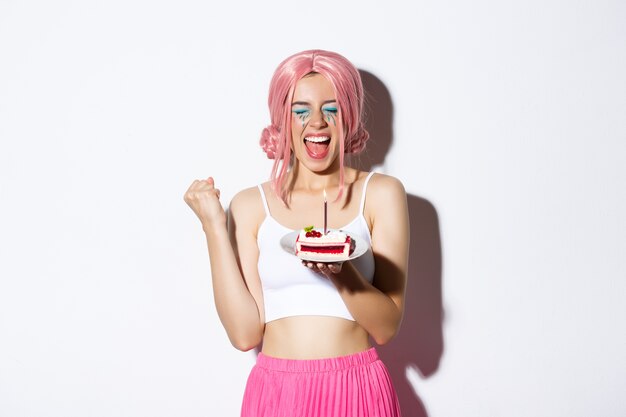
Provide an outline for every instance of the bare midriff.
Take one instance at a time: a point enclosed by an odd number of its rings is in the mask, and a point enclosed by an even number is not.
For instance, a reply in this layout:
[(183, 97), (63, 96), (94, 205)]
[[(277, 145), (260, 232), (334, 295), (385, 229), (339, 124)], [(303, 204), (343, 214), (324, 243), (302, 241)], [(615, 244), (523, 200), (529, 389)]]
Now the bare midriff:
[(262, 352), (266, 355), (279, 358), (294, 359), (317, 359), (349, 355), (367, 350), (371, 346), (367, 332), (356, 322), (336, 317), (318, 316), (294, 316), (272, 321), (266, 324)]

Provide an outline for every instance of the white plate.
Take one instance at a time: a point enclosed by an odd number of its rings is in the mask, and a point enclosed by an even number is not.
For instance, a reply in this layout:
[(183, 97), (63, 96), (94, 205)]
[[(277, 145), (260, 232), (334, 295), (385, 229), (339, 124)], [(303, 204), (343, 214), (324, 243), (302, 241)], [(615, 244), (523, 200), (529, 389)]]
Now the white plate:
[[(316, 262), (327, 262), (325, 263), (352, 260), (357, 258), (364, 254), (367, 251), (368, 247), (367, 243), (361, 239), (353, 239), (355, 243), (355, 247), (352, 253), (348, 257), (339, 259), (330, 259), (322, 257), (310, 256), (305, 256), (299, 259)], [(280, 241), (281, 247), (287, 252), (295, 256), (296, 248), (296, 240), (300, 231), (298, 230), (289, 233), (283, 236)]]

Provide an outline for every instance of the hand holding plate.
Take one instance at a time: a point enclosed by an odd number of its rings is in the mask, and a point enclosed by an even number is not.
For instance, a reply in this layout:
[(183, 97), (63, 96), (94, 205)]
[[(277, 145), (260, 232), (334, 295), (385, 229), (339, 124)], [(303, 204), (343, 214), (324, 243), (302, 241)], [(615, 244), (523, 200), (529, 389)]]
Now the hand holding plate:
[(314, 271), (322, 274), (328, 276), (332, 274), (338, 274), (342, 268), (343, 262), (320, 262), (304, 261), (303, 259), (302, 264), (306, 266)]

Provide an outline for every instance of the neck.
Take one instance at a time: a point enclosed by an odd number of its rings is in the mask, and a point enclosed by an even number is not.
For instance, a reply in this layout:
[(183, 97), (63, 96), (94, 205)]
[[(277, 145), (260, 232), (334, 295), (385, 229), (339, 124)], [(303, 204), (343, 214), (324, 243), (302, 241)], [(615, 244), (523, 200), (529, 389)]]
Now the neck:
[(321, 193), (324, 189), (328, 192), (339, 187), (340, 179), (339, 161), (338, 160), (327, 170), (320, 172), (315, 172), (308, 169), (303, 165), (297, 161), (290, 172), (288, 180), (289, 188), (293, 191), (317, 192)]

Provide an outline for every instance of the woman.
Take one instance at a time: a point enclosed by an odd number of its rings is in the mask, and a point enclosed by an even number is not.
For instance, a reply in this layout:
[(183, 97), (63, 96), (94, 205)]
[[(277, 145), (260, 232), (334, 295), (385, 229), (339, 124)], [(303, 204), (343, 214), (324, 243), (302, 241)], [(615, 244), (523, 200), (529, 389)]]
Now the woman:
[[(339, 54), (313, 49), (293, 55), (280, 64), (271, 80), (269, 103), (272, 124), (262, 132), (261, 145), (269, 157), (275, 159), (270, 181), (238, 193), (231, 202), (228, 217), (219, 202), (220, 194), (212, 178), (194, 181), (183, 198), (201, 220), (208, 244), (216, 308), (232, 344), (243, 352), (263, 344), (244, 392), (242, 416), (399, 416), (398, 402), (386, 369), (370, 343), (370, 337), (379, 345), (391, 340), (398, 330), (402, 319), (407, 267), (409, 231), (406, 195), (402, 183), (390, 176), (363, 172), (344, 165), (344, 153), (360, 153), (369, 137), (362, 122), (363, 89), (359, 73), (351, 63)], [(278, 241), (287, 233), (311, 225), (323, 225), (323, 191), (328, 197), (328, 228), (342, 230), (368, 244), (368, 251), (359, 258), (341, 263), (304, 262), (281, 248)]]

